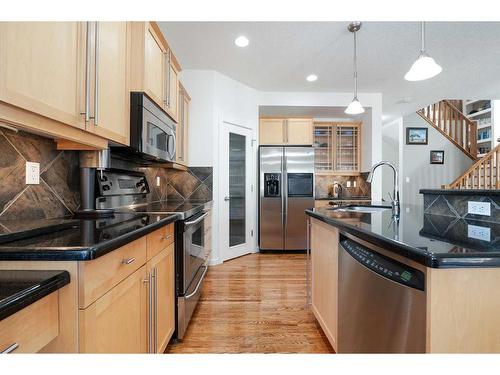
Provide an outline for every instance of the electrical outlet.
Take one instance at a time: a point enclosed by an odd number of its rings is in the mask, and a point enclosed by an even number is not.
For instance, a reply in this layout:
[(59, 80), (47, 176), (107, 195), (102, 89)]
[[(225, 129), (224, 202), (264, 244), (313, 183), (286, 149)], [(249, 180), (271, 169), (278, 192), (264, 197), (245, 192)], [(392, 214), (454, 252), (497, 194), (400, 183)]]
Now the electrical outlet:
[(489, 227), (485, 227), (473, 225), (468, 225), (468, 237), (471, 238), (489, 242), (491, 241), (491, 230)]
[(159, 187), (160, 187), (161, 183), (161, 180), (159, 176), (157, 176), (156, 179), (156, 186)]
[(488, 202), (484, 202), (468, 201), (468, 214), (482, 215), (485, 216), (491, 216), (491, 204)]
[(408, 177), (406, 177), (405, 180), (406, 183), (410, 183), (410, 178)]
[(26, 174), (25, 172), (26, 178), (26, 184), (38, 184), (40, 183), (39, 179), (40, 175), (40, 164), (36, 162), (26, 162)]
[(351, 182), (349, 179), (346, 183), (346, 187), (349, 188), (351, 187)]

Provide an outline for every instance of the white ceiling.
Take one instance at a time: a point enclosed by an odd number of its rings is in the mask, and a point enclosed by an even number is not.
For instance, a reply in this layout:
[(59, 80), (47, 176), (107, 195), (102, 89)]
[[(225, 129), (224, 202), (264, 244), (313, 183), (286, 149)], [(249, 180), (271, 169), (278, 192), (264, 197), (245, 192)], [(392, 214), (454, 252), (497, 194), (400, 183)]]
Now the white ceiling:
[[(346, 30), (347, 22), (158, 22), (161, 28), (184, 69), (211, 69), (216, 70), (256, 89), (264, 91), (319, 91), (348, 92), (352, 90), (352, 35)], [(500, 93), (500, 22), (427, 22), (427, 51), (443, 68), (443, 73), (432, 79), (420, 82), (407, 82), (402, 78), (417, 56), (420, 48), (420, 27), (418, 22), (365, 22), (358, 34), (358, 48), (359, 92), (381, 92), (383, 96), (383, 111), (385, 121), (412, 112), (421, 107), (443, 98), (498, 98)], [(243, 49), (235, 46), (233, 42), (238, 35), (247, 35), (251, 44)], [(306, 82), (305, 77), (311, 73), (318, 74), (317, 82)]]

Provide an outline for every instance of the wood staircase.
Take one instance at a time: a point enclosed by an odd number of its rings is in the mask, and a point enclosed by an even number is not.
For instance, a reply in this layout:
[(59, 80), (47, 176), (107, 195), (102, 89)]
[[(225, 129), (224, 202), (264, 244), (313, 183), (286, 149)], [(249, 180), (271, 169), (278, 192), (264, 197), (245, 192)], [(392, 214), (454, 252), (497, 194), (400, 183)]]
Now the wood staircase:
[(454, 105), (457, 101), (443, 100), (421, 109), (417, 113), (432, 126), (442, 134), (473, 160), (477, 161), (477, 123), (468, 118)]
[(417, 112), (420, 116), (441, 133), (475, 162), (472, 166), (453, 182), (441, 187), (447, 189), (500, 189), (500, 144), (478, 160), (477, 153), (477, 123), (466, 117), (458, 108), (461, 108), (461, 101), (457, 100), (444, 100), (426, 107)]
[(493, 149), (475, 163), (463, 174), (450, 184), (442, 186), (446, 189), (500, 189), (500, 144)]

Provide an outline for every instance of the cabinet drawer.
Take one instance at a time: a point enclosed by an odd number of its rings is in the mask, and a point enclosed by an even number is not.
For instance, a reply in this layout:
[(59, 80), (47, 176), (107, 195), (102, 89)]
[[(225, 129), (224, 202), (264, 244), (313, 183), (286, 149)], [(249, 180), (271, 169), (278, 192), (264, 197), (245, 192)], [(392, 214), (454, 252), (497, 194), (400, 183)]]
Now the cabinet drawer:
[(37, 352), (55, 338), (59, 332), (59, 292), (56, 291), (47, 296), (30, 305), (0, 322), (0, 352), (5, 350), (15, 343), (19, 345), (12, 353), (33, 353)]
[(164, 249), (169, 245), (174, 242), (174, 223), (172, 223), (155, 231), (151, 233), (146, 236), (147, 244), (147, 258), (148, 260), (157, 255), (160, 251)]
[(84, 308), (88, 306), (124, 279), (146, 263), (146, 238), (142, 237), (134, 241), (95, 260), (79, 263), (79, 307)]

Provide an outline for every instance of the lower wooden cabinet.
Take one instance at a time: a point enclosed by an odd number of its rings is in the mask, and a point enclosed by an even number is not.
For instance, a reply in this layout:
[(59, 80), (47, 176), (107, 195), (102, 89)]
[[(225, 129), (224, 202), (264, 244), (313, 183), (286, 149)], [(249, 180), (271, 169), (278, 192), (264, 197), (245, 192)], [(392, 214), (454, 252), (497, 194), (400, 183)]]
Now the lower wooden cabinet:
[(148, 329), (150, 337), (148, 341), (149, 352), (154, 353), (163, 353), (166, 348), (175, 328), (175, 304), (174, 275), (174, 245), (173, 243), (166, 248), (148, 262), (147, 267), (149, 275), (151, 275), (149, 285), (151, 289), (148, 306)]
[(337, 350), (338, 316), (338, 253), (339, 233), (337, 229), (318, 220), (312, 219), (311, 234), (311, 254), (312, 310), (329, 341), (334, 349)]
[(79, 311), (79, 344), (81, 353), (147, 353), (147, 323), (146, 316), (148, 295), (147, 290), (147, 278), (146, 267), (145, 265), (125, 279), (87, 308)]

